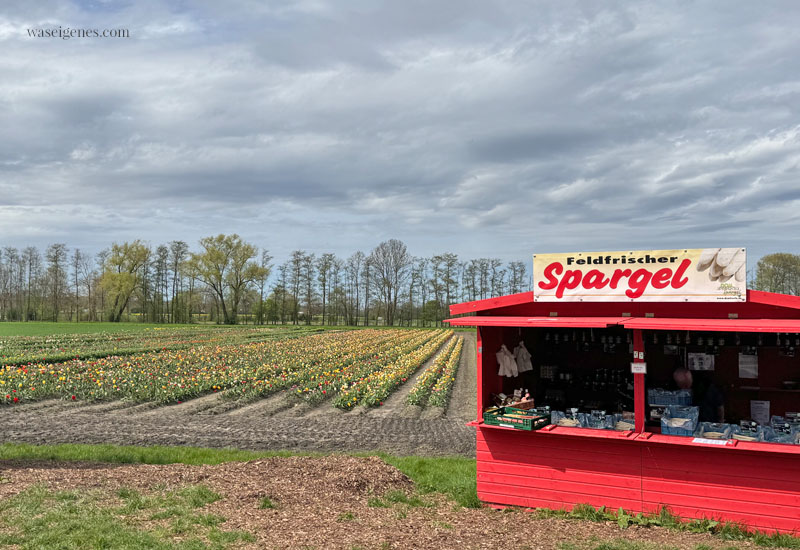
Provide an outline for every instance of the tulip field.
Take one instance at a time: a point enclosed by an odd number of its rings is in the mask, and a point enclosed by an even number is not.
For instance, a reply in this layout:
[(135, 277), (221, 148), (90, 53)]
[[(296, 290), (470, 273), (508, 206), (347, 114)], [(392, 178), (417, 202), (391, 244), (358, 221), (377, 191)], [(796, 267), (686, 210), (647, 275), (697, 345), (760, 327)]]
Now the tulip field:
[[(200, 328), (196, 329), (167, 329), (135, 334), (98, 334), (2, 339), (0, 343), (4, 364), (0, 365), (0, 404), (8, 405), (56, 398), (69, 401), (98, 401), (125, 400), (163, 404), (177, 403), (216, 392), (226, 399), (250, 401), (283, 391), (299, 400), (315, 404), (330, 398), (336, 407), (350, 409), (357, 405), (378, 406), (444, 345), (450, 359), (460, 347), (450, 330), (385, 330), (373, 329), (303, 333), (301, 329), (276, 334), (267, 329), (245, 329)], [(73, 359), (57, 361), (59, 354), (68, 354)], [(445, 365), (442, 376), (448, 371)]]
[(280, 327), (213, 327), (149, 328), (119, 332), (98, 332), (82, 334), (51, 334), (43, 336), (8, 336), (0, 339), (0, 365), (13, 365), (41, 361), (45, 362), (64, 361), (77, 358), (90, 358), (141, 352), (183, 348), (212, 343), (233, 343), (292, 337), (306, 335), (320, 331), (317, 327), (296, 326)]
[(463, 336), (451, 339), (433, 363), (424, 371), (410, 391), (406, 401), (410, 404), (422, 406), (428, 404), (440, 407), (444, 407), (455, 380), (455, 375), (460, 361), (463, 344)]

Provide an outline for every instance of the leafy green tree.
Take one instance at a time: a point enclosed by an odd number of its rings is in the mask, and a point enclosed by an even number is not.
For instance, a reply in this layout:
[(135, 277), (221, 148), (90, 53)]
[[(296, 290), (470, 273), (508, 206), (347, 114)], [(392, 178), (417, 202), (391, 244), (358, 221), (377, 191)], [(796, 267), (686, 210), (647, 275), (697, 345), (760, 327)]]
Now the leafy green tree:
[(133, 292), (137, 287), (140, 281), (140, 269), (149, 259), (150, 249), (140, 241), (136, 239), (133, 243), (113, 244), (110, 252), (105, 258), (101, 285), (106, 294), (109, 304), (109, 320), (113, 322), (119, 322)]
[(245, 242), (236, 234), (227, 235), (221, 234), (215, 237), (207, 237), (200, 240), (201, 252), (190, 256), (198, 278), (207, 285), (217, 299), (222, 311), (224, 324), (236, 324), (240, 302), (243, 294), (252, 283), (267, 275), (268, 271), (254, 260), (257, 254), (257, 247)]
[(800, 255), (785, 253), (776, 253), (764, 256), (757, 263), (755, 279), (753, 289), (794, 295), (800, 295)]

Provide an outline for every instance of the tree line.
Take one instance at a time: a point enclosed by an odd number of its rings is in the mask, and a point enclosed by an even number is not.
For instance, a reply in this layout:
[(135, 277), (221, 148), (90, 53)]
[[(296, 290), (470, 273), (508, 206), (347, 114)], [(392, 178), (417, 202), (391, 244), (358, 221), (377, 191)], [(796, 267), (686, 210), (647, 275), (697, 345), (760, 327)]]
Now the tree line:
[[(343, 259), (335, 254), (296, 250), (282, 263), (275, 265), (269, 251), (243, 241), (237, 234), (201, 238), (195, 251), (185, 241), (174, 241), (154, 247), (140, 241), (116, 243), (94, 255), (58, 242), (47, 247), (43, 253), (35, 247), (0, 249), (0, 321), (137, 321), (157, 323), (215, 322), (219, 323), (365, 325), (434, 326), (447, 317), (450, 304), (531, 290), (527, 263), (516, 261), (505, 263), (495, 258), (460, 259), (457, 254), (446, 252), (428, 257), (413, 257), (401, 241), (393, 239), (381, 243), (367, 253), (358, 251)], [(800, 255), (781, 253), (761, 257), (749, 284), (751, 288), (800, 296)]]
[(185, 241), (174, 241), (154, 247), (139, 240), (114, 244), (94, 255), (61, 243), (49, 245), (43, 252), (34, 247), (0, 249), (0, 321), (136, 321), (156, 323), (213, 322), (223, 324), (292, 324), (434, 326), (447, 317), (450, 304), (531, 290), (527, 264), (521, 261), (505, 262), (495, 258), (460, 259), (455, 253), (446, 252), (428, 257), (412, 257), (405, 244), (395, 238), (381, 243), (369, 252), (358, 251), (345, 258), (333, 254), (296, 250), (282, 263), (275, 265), (269, 252), (230, 234), (202, 238), (193, 251)]

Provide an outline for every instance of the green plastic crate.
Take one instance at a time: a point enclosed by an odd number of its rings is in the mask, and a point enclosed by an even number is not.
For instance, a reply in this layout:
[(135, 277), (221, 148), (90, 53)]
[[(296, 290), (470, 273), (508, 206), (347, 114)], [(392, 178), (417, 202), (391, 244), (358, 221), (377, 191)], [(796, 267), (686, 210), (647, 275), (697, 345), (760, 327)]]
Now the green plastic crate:
[[(528, 411), (511, 407), (503, 407), (483, 412), (484, 424), (505, 427), (510, 427), (515, 429), (532, 431), (537, 430), (551, 423), (550, 418), (545, 416), (538, 415)], [(515, 416), (510, 413), (517, 413)]]

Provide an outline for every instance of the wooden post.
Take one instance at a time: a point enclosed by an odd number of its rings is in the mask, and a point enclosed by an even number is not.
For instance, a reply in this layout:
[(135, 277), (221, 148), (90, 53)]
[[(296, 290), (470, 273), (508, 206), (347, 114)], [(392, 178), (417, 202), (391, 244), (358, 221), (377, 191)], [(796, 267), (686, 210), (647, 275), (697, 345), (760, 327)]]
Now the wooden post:
[(484, 404), (483, 397), (484, 388), (483, 367), (482, 357), (483, 351), (482, 329), (479, 325), (476, 329), (476, 358), (477, 380), (477, 421), (481, 421), (483, 417), (483, 408)]
[[(634, 374), (634, 402), (635, 424), (635, 432), (640, 433), (644, 431), (646, 415), (645, 392), (645, 374)], [(645, 362), (644, 355), (644, 343), (641, 329), (633, 329), (633, 346), (634, 354), (633, 363), (639, 363)]]

